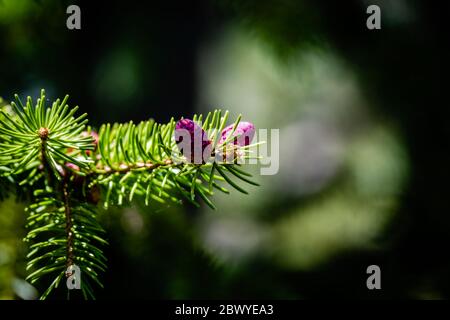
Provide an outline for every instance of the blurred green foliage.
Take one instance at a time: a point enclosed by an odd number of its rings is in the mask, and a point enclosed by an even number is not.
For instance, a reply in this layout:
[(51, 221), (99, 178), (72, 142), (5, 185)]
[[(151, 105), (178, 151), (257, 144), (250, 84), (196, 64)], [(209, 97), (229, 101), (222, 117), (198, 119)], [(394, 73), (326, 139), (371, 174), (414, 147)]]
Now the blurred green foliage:
[[(21, 239), (25, 234), (24, 225), (25, 221), (23, 213), (24, 206), (9, 199), (0, 203), (0, 291), (0, 299), (10, 299), (21, 296), (28, 299), (27, 294), (23, 295), (20, 291), (15, 291), (14, 282), (24, 276), (24, 272), (25, 264), (24, 260), (25, 256), (25, 247)], [(32, 293), (31, 298), (36, 297)]]

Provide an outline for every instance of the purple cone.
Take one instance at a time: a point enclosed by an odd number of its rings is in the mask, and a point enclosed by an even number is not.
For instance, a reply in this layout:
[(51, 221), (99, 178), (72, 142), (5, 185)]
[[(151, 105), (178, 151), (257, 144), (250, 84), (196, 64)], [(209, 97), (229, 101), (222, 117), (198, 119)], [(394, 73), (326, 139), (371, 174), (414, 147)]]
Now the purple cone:
[[(182, 119), (177, 122), (175, 129), (175, 140), (179, 148), (183, 155), (193, 163), (200, 164), (206, 162), (211, 154), (212, 147), (211, 142), (208, 138), (206, 132), (198, 125), (193, 121), (189, 119)], [(191, 138), (187, 140), (189, 141), (184, 141), (183, 142), (184, 138)]]
[[(232, 140), (235, 145), (246, 146), (250, 144), (253, 139), (255, 132), (255, 128), (253, 124), (249, 122), (240, 122), (236, 128), (233, 134), (235, 138), (229, 141), (230, 143)], [(233, 129), (234, 125), (230, 125), (223, 130), (221, 134), (221, 138), (220, 138), (218, 143), (219, 145), (226, 141)]]

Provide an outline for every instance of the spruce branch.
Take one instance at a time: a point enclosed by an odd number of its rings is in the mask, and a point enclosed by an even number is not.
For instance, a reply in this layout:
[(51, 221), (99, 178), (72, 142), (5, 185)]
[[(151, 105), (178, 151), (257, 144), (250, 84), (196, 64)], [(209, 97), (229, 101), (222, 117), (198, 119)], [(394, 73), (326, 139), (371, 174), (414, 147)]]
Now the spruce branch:
[[(239, 183), (258, 185), (242, 167), (240, 160), (252, 157), (250, 148), (258, 144), (251, 144), (255, 128), (251, 123), (241, 121), (240, 115), (233, 124), (227, 126), (229, 114), (218, 110), (208, 113), (204, 119), (202, 115), (194, 115), (193, 119), (170, 120), (166, 125), (150, 120), (135, 124), (131, 122), (102, 125), (97, 133), (87, 125), (86, 114), (75, 116), (78, 107), (70, 108), (67, 104), (68, 96), (47, 106), (44, 90), (35, 104), (28, 96), (25, 106), (17, 95), (9, 108), (2, 108), (0, 112), (0, 186), (3, 192), (17, 188), (28, 196), (30, 203), (26, 210), (28, 217), (26, 242), (30, 243), (27, 268), (31, 272), (27, 278), (31, 283), (48, 280), (50, 284), (40, 298), (45, 299), (69, 275), (66, 270), (75, 265), (79, 267), (83, 276), (81, 288), (85, 298), (94, 298), (94, 285), (102, 286), (100, 279), (108, 265), (101, 248), (107, 244), (104, 231), (97, 219), (99, 201), (106, 209), (112, 206), (119, 206), (138, 200), (149, 206), (154, 204), (163, 205), (189, 203), (200, 207), (200, 199), (211, 208), (216, 208), (211, 199), (215, 190), (229, 194), (226, 184), (243, 193), (249, 193)], [(192, 138), (192, 144), (180, 146), (186, 137)], [(199, 151), (202, 156), (199, 162), (195, 154)], [(195, 144), (196, 138), (201, 140), (199, 144)], [(187, 132), (183, 139), (182, 130)]]
[[(45, 108), (45, 91), (41, 90), (41, 95), (34, 106), (30, 96), (24, 106), (19, 97), (15, 95), (16, 102), (10, 103), (15, 114), (9, 114), (3, 110), (0, 111), (2, 116), (0, 130), (1, 137), (0, 150), (0, 166), (6, 168), (7, 173), (16, 175), (22, 172), (31, 170), (37, 167), (44, 161), (53, 172), (56, 179), (61, 179), (61, 168), (59, 163), (70, 162), (84, 168), (88, 168), (90, 160), (81, 151), (94, 150), (93, 137), (81, 137), (80, 134), (85, 128), (87, 113), (74, 119), (74, 115), (78, 108), (77, 106), (70, 110), (67, 104), (68, 96), (64, 98), (62, 102), (58, 99), (49, 108)], [(67, 147), (81, 152), (71, 154), (66, 153)]]
[(27, 278), (32, 284), (46, 276), (52, 276), (50, 285), (40, 298), (45, 299), (53, 289), (57, 288), (64, 276), (68, 276), (65, 271), (74, 264), (80, 267), (83, 278), (81, 288), (86, 298), (93, 297), (91, 281), (102, 287), (98, 274), (106, 270), (106, 259), (100, 247), (108, 243), (104, 239), (104, 231), (96, 218), (96, 208), (90, 204), (70, 199), (68, 187), (64, 186), (62, 197), (58, 191), (37, 189), (34, 193), (35, 201), (26, 208), (28, 215), (26, 227), (30, 230), (24, 240), (30, 243), (30, 251), (27, 256), (29, 260), (27, 264), (27, 270), (34, 270)]

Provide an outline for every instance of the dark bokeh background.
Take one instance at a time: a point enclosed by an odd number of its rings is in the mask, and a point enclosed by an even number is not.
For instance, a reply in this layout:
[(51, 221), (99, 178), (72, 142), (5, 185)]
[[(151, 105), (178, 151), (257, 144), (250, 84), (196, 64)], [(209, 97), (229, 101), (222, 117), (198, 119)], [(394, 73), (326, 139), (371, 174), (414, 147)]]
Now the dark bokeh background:
[[(232, 1), (160, 2), (156, 4), (139, 1), (62, 1), (0, 0), (0, 97), (9, 102), (14, 93), (35, 96), (44, 87), (52, 99), (70, 93), (72, 102), (88, 113), (94, 127), (106, 121), (140, 121), (151, 117), (161, 122), (222, 106), (242, 114), (259, 127), (281, 129), (280, 175), (260, 177), (262, 191), (252, 190), (255, 196), (244, 198), (233, 194), (230, 198), (219, 198), (219, 212), (186, 208), (173, 208), (156, 212), (134, 207), (102, 213), (111, 244), (107, 251), (111, 264), (104, 280), (106, 287), (98, 292), (98, 298), (304, 298), (324, 297), (391, 298), (448, 298), (450, 286), (449, 233), (450, 130), (446, 85), (449, 55), (448, 4), (425, 1)], [(32, 298), (35, 293), (23, 280), (22, 207), (9, 200), (0, 207), (0, 298)], [(339, 152), (325, 153), (325, 168), (335, 168), (324, 178), (323, 171), (295, 180), (295, 172), (315, 172), (316, 168), (284, 158), (297, 156), (295, 147), (289, 153), (282, 141), (294, 144), (300, 140), (300, 155), (315, 155), (325, 145), (338, 146)], [(377, 3), (382, 9), (382, 30), (369, 31), (366, 27), (366, 6)], [(372, 264), (380, 265), (382, 272), (382, 291), (369, 291), (366, 287), (366, 267)], [(79, 4), (82, 12), (82, 30), (67, 30), (65, 8), (70, 4)], [(303, 126), (305, 119), (312, 119), (312, 126)], [(317, 182), (318, 188), (307, 189)]]

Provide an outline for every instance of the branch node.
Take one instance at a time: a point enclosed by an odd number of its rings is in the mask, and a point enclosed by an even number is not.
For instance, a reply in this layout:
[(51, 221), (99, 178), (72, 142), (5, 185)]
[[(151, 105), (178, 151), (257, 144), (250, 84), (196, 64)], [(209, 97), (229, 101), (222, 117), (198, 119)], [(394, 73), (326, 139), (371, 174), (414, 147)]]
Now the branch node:
[(41, 127), (40, 129), (39, 127), (38, 134), (41, 140), (47, 140), (49, 135), (49, 130), (46, 128), (45, 127)]

